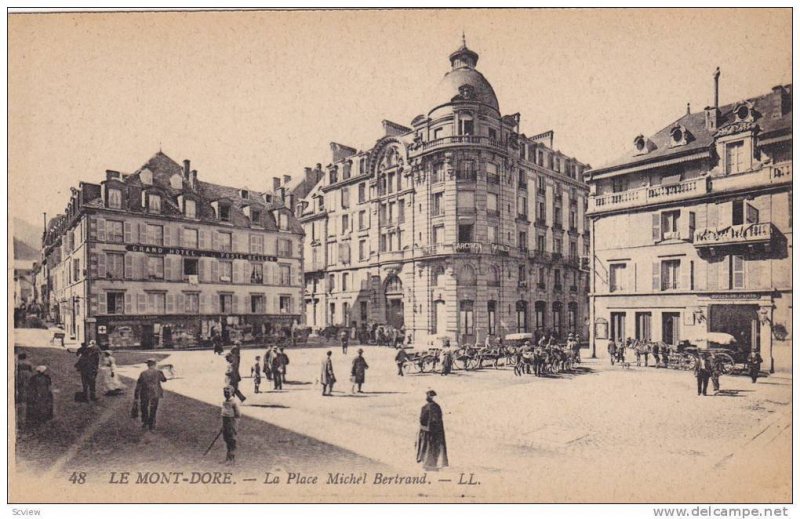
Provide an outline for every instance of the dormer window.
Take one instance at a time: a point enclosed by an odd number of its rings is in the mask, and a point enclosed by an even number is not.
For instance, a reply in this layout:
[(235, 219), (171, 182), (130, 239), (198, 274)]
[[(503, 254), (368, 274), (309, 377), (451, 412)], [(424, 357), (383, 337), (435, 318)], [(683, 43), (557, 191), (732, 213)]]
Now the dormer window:
[(288, 230), (289, 224), (288, 226), (289, 222), (288, 215), (282, 212), (281, 211), (278, 215), (278, 228), (283, 231)]
[(459, 118), (459, 126), (458, 131), (459, 135), (469, 136), (474, 134), (474, 123), (472, 115), (468, 114), (462, 114)]
[(183, 186), (183, 179), (181, 175), (179, 174), (175, 174), (170, 177), (170, 184), (173, 189), (177, 190), (181, 190)]
[(230, 205), (224, 204), (219, 204), (218, 215), (220, 221), (228, 222), (230, 221), (231, 211)]
[(334, 167), (330, 169), (329, 174), (329, 183), (331, 184), (335, 184), (338, 180), (337, 168), (335, 167)]
[(737, 105), (734, 109), (733, 113), (735, 117), (737, 122), (752, 122), (754, 118), (754, 112), (752, 104), (748, 102), (742, 102)]
[(120, 189), (110, 188), (107, 191), (107, 207), (114, 209), (122, 209), (122, 192)]
[(245, 189), (241, 189), (243, 190), (240, 190), (240, 195), (242, 199), (248, 199), (249, 197), (249, 191)]
[(634, 139), (634, 144), (635, 148), (638, 153), (645, 153), (646, 151), (646, 143), (644, 138), (641, 134)]
[(161, 208), (162, 208), (161, 204), (162, 200), (160, 195), (156, 194), (150, 193), (147, 198), (147, 208), (148, 212), (155, 213), (161, 213)]
[(145, 185), (152, 185), (153, 181), (153, 172), (148, 169), (144, 169), (140, 172), (139, 176), (141, 183)]
[(261, 220), (262, 214), (260, 210), (252, 209), (251, 210), (251, 217), (250, 215), (251, 223), (252, 225), (259, 226), (261, 225)]
[(682, 125), (677, 125), (670, 130), (670, 147), (682, 146), (688, 143), (691, 135)]
[(189, 218), (196, 218), (197, 213), (196, 208), (196, 204), (195, 200), (185, 199), (184, 202), (184, 215)]

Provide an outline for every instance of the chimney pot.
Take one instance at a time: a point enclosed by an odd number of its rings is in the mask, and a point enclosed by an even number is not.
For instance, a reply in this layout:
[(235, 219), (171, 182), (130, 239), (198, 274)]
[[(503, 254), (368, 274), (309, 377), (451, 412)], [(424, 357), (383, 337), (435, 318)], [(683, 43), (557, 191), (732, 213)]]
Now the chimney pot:
[(273, 177), (273, 190), (274, 192), (278, 192), (280, 188), (281, 184), (281, 180), (280, 177)]
[(186, 159), (184, 160), (183, 161), (183, 168), (184, 178), (189, 178), (190, 172), (190, 160)]
[(719, 107), (719, 85), (720, 69), (721, 68), (717, 67), (714, 73), (714, 107), (717, 108)]
[(292, 178), (291, 177), (290, 175), (283, 175), (283, 184), (286, 185), (290, 183)]

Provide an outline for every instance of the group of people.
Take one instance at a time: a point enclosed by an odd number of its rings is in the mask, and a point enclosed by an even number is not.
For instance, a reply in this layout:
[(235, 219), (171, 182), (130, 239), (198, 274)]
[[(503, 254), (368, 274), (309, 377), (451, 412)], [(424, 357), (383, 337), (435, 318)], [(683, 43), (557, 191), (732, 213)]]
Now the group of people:
[[(351, 367), (351, 384), (352, 382), (351, 392), (363, 393), (362, 387), (365, 382), (366, 371), (369, 367), (363, 356), (364, 350), (359, 348), (357, 352), (357, 356), (353, 359)], [(337, 380), (334, 371), (332, 356), (332, 351), (328, 350), (322, 362), (319, 382), (322, 386), (322, 396), (332, 396), (333, 388)]]
[(650, 367), (650, 356), (652, 355), (654, 363), (653, 366), (657, 368), (669, 368), (671, 349), (667, 344), (652, 343), (630, 338), (627, 339), (618, 341), (610, 340), (608, 346), (609, 358), (612, 366), (616, 363), (625, 364), (626, 360), (626, 353), (630, 351), (635, 355), (636, 366)]
[(15, 366), (15, 404), (18, 410), (23, 412), (17, 414), (19, 424), (30, 430), (36, 428), (53, 418), (53, 403), (52, 380), (46, 365), (39, 365), (35, 367), (28, 361), (27, 354), (23, 352), (18, 354)]
[(90, 340), (79, 348), (76, 353), (78, 357), (75, 367), (80, 374), (81, 379), (82, 391), (77, 393), (75, 400), (82, 402), (92, 402), (97, 401), (97, 380), (100, 379), (100, 385), (106, 396), (115, 396), (121, 394), (125, 388), (117, 373), (116, 361), (110, 350), (100, 350), (95, 340)]
[(533, 374), (537, 376), (541, 376), (548, 372), (556, 372), (581, 362), (580, 355), (580, 346), (574, 334), (569, 333), (566, 344), (562, 346), (557, 341), (554, 335), (548, 337), (542, 335), (534, 347), (529, 340), (515, 351), (514, 375), (518, 376), (525, 374)]

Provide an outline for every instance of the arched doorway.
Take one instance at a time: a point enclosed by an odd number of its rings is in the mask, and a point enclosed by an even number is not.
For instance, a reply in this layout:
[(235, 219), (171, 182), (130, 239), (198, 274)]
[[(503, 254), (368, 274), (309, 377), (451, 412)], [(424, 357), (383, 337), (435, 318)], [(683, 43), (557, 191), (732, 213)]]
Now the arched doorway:
[(386, 323), (398, 329), (402, 327), (404, 323), (403, 288), (402, 283), (397, 275), (393, 275), (387, 279), (385, 287), (386, 313)]

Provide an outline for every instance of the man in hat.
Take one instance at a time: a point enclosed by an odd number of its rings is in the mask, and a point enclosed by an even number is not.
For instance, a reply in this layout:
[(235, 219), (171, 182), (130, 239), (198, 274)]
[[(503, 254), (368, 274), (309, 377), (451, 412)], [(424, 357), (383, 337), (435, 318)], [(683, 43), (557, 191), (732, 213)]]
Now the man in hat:
[(100, 359), (100, 350), (94, 340), (90, 340), (88, 346), (80, 348), (78, 352), (79, 358), (75, 365), (76, 369), (80, 372), (84, 398), (83, 401), (96, 401), (96, 380), (98, 375)]
[(701, 395), (706, 396), (708, 384), (711, 373), (711, 365), (708, 352), (702, 352), (695, 363), (695, 367), (694, 369), (697, 382), (697, 396)]
[(348, 333), (346, 328), (343, 328), (340, 333), (340, 339), (341, 343), (342, 351), (343, 354), (347, 354), (348, 347), (349, 343), (349, 333)]
[(234, 387), (226, 386), (223, 391), (224, 395), (224, 400), (221, 407), (222, 427), (222, 435), (226, 445), (226, 458), (225, 462), (231, 464), (235, 462), (236, 441), (238, 420), (241, 416), (238, 404), (233, 398), (235, 391)]
[(365, 381), (365, 372), (369, 367), (363, 356), (364, 349), (359, 348), (357, 352), (358, 353), (357, 357), (353, 360), (351, 374), (353, 385), (350, 392), (355, 392), (356, 385), (358, 389), (358, 393), (363, 393), (362, 386)]
[(139, 401), (142, 424), (142, 429), (148, 429), (152, 432), (155, 428), (156, 416), (159, 401), (163, 396), (163, 390), (161, 384), (167, 380), (163, 372), (156, 367), (156, 360), (152, 358), (146, 361), (148, 367), (139, 375), (134, 394), (134, 401)]
[(752, 383), (756, 383), (759, 374), (761, 369), (761, 364), (763, 360), (758, 350), (753, 349), (748, 356), (747, 361), (748, 369), (749, 373)]
[(426, 403), (422, 408), (420, 416), (420, 429), (417, 444), (417, 463), (423, 463), (424, 469), (434, 471), (449, 465), (448, 461), (446, 444), (441, 407), (435, 402), (436, 392), (430, 389), (426, 394)]
[(324, 359), (321, 368), (320, 381), (323, 390), (322, 395), (325, 396), (332, 396), (333, 387), (336, 381), (333, 369), (332, 358), (331, 360), (332, 352), (328, 350)]
[(397, 365), (398, 369), (398, 376), (404, 376), (403, 369), (404, 364), (408, 359), (408, 355), (404, 348), (400, 348), (397, 353), (395, 357), (395, 361)]
[(284, 348), (280, 347), (279, 351), (274, 357), (272, 365), (272, 373), (275, 390), (282, 390), (283, 384), (285, 380), (286, 371), (286, 367), (289, 363), (289, 358), (284, 352)]

